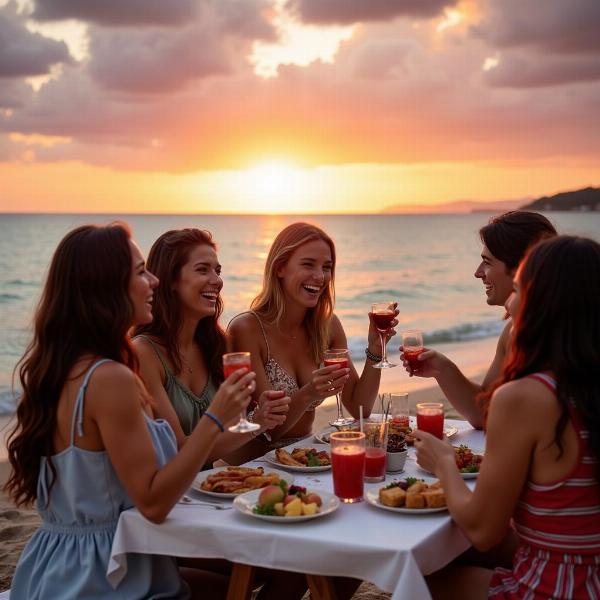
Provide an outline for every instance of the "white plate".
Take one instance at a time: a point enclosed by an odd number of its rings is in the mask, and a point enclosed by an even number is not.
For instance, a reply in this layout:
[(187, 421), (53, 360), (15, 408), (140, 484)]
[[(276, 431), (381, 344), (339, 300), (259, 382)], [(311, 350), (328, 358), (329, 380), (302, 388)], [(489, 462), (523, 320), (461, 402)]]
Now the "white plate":
[[(322, 444), (329, 444), (329, 435), (337, 429), (331, 426), (323, 429), (317, 432), (313, 436), (315, 441)], [(449, 426), (444, 428), (444, 433), (446, 438), (450, 438), (460, 432), (456, 426)], [(411, 422), (411, 426), (413, 429), (416, 428), (416, 423)]]
[(262, 520), (280, 523), (295, 523), (325, 516), (337, 510), (340, 505), (339, 499), (332, 493), (321, 490), (308, 490), (308, 494), (312, 491), (320, 496), (322, 500), (322, 505), (317, 513), (313, 515), (306, 515), (290, 517), (257, 514), (252, 511), (256, 504), (261, 490), (253, 490), (248, 492), (238, 495), (233, 502), (234, 507), (243, 514)]
[(286, 465), (281, 463), (277, 461), (276, 457), (275, 450), (274, 450), (267, 453), (264, 457), (266, 461), (280, 468), (286, 469), (290, 471), (297, 472), (316, 472), (325, 471), (331, 469), (331, 464), (327, 465), (317, 466), (309, 467), (311, 466), (300, 466)]
[[(220, 467), (202, 471), (197, 475), (191, 486), (194, 490), (207, 495), (222, 498), (234, 498), (241, 494), (239, 493), (224, 493), (202, 490), (201, 485), (209, 475), (226, 470), (226, 467)], [(286, 481), (289, 486), (295, 481), (293, 476), (286, 472), (273, 469), (264, 469), (264, 474), (271, 473), (276, 473), (279, 477), (281, 479)]]
[[(473, 473), (460, 473), (460, 476), (465, 480), (474, 479), (478, 477), (479, 473), (480, 472), (477, 472)], [(432, 473), (423, 469), (417, 465), (419, 470), (422, 472), (427, 474), (427, 475), (435, 477), (435, 474)]]
[(404, 507), (392, 507), (381, 504), (379, 500), (378, 491), (368, 490), (366, 493), (366, 498), (368, 503), (378, 508), (397, 513), (414, 515), (417, 514), (429, 514), (447, 511), (447, 507), (413, 509)]

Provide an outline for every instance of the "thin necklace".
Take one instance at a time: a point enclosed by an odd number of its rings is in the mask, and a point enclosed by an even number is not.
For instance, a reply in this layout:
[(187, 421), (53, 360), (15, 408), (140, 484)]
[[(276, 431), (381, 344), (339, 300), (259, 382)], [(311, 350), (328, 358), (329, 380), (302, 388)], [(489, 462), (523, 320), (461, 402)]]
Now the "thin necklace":
[(296, 340), (299, 335), (300, 332), (299, 331), (296, 335), (292, 335), (288, 333), (283, 332), (279, 327), (278, 329), (279, 333), (285, 337), (295, 340)]

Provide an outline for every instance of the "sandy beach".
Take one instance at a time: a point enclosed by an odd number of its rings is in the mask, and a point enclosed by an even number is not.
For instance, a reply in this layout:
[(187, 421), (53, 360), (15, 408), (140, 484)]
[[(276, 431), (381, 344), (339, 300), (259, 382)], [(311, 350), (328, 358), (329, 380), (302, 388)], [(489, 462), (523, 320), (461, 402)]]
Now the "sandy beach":
[[(16, 563), (24, 546), (39, 524), (39, 517), (34, 509), (17, 509), (4, 494), (0, 494), (0, 591), (9, 588)], [(416, 402), (433, 401), (444, 401), (446, 408), (446, 418), (461, 418), (444, 397), (434, 380), (409, 377), (402, 367), (384, 371), (380, 387), (380, 392), (396, 392), (405, 391), (409, 393), (409, 401), (412, 415)], [(464, 368), (465, 374), (475, 380), (481, 380), (493, 356), (495, 345), (495, 339), (488, 338), (465, 344), (451, 344), (437, 348)], [(8, 465), (6, 461), (6, 449), (4, 441), (10, 429), (10, 417), (0, 417), (0, 484), (4, 483), (9, 473)], [(329, 399), (318, 408), (314, 427), (315, 431), (324, 428), (333, 417), (336, 409), (334, 399)], [(355, 600), (383, 600), (391, 597), (368, 582), (364, 582), (354, 596)], [(396, 361), (397, 353), (391, 353), (390, 360)], [(358, 372), (362, 372), (362, 365), (356, 364)]]

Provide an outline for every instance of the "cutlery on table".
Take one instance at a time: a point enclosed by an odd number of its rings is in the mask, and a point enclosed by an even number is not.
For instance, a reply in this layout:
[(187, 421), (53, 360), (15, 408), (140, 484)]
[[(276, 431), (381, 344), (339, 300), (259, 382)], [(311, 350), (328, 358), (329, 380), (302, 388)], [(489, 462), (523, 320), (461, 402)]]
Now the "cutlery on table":
[(232, 506), (214, 502), (206, 501), (202, 501), (194, 499), (186, 495), (184, 495), (178, 502), (178, 504), (189, 505), (193, 505), (197, 506), (213, 508), (217, 510), (225, 510), (232, 509)]

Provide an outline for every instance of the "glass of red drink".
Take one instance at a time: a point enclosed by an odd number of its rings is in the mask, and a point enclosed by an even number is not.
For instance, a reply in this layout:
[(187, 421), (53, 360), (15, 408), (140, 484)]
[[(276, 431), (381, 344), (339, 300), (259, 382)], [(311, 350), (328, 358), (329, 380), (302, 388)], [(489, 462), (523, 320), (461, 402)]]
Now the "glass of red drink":
[[(324, 354), (324, 367), (336, 365), (340, 368), (348, 368), (348, 349), (327, 349)], [(338, 428), (347, 426), (355, 421), (352, 417), (344, 417), (342, 403), (340, 394), (336, 394), (337, 410), (337, 418), (329, 424)]]
[(353, 503), (362, 501), (364, 490), (365, 458), (365, 433), (353, 431), (341, 431), (330, 434), (332, 473), (333, 477), (334, 493), (345, 503)]
[(371, 483), (385, 480), (388, 430), (388, 422), (380, 420), (368, 420), (363, 423), (363, 431), (365, 435), (365, 482)]
[(390, 414), (392, 423), (399, 429), (407, 430), (409, 427), (409, 412), (408, 393), (390, 393), (389, 397), (390, 405)]
[(420, 363), (417, 357), (424, 351), (423, 336), (422, 331), (418, 330), (409, 330), (401, 332), (404, 360), (407, 361), (412, 371), (418, 370)]
[[(251, 370), (251, 356), (250, 352), (235, 352), (233, 353), (227, 353), (223, 355), (223, 364), (224, 376), (226, 380), (234, 371), (245, 368), (249, 371)], [(232, 432), (243, 433), (254, 431), (260, 428), (259, 424), (248, 421), (244, 412), (240, 413), (240, 419), (237, 424), (228, 428), (228, 430)]]
[(391, 327), (391, 325), (395, 318), (395, 303), (391, 302), (386, 303), (380, 303), (372, 304), (373, 321), (380, 335), (382, 348), (382, 360), (372, 366), (379, 369), (390, 368), (397, 366), (395, 363), (390, 363), (387, 359), (386, 344), (387, 346), (386, 333)]
[(416, 405), (417, 423), (417, 428), (420, 430), (425, 431), (441, 439), (443, 438), (444, 422), (444, 407), (442, 403), (419, 403)]

